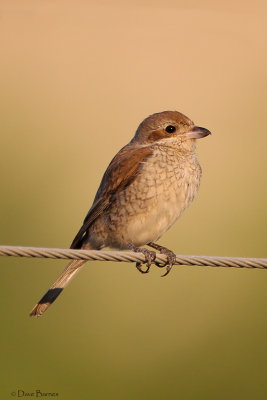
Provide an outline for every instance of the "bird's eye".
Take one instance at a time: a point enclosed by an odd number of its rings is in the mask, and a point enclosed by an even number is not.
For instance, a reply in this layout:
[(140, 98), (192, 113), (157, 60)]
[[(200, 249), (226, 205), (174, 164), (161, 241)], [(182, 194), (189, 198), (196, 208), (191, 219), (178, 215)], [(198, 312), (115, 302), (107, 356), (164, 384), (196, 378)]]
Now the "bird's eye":
[(174, 133), (176, 131), (176, 127), (171, 125), (168, 125), (165, 129), (166, 132), (170, 133)]

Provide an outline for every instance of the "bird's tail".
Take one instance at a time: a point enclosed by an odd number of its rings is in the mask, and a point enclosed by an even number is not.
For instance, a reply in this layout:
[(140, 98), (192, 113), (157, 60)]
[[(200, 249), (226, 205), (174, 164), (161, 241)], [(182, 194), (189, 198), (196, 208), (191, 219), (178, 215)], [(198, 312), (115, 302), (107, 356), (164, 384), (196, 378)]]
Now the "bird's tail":
[(86, 261), (82, 260), (74, 260), (68, 264), (59, 277), (52, 285), (46, 293), (41, 299), (35, 306), (31, 312), (29, 316), (41, 316), (47, 309), (56, 299), (63, 290), (69, 283), (74, 276), (81, 270)]

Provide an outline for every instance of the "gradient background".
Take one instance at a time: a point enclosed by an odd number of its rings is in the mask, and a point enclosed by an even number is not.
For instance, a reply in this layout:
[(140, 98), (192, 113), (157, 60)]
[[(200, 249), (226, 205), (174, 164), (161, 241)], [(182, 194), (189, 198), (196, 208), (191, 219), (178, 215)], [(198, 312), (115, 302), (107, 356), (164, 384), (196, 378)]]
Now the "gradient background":
[[(198, 142), (198, 152), (203, 171), (202, 185), (197, 199), (160, 242), (178, 253), (254, 257), (266, 257), (266, 133), (267, 5), (258, 1), (182, 1), (160, 0), (112, 1), (24, 1), (2, 0), (0, 4), (1, 155), (1, 244), (61, 247), (68, 247), (90, 206), (103, 173), (110, 160), (119, 149), (130, 140), (141, 120), (151, 113), (166, 110), (178, 110), (213, 132), (212, 136)], [(66, 261), (1, 258), (1, 399), (9, 399), (13, 390), (58, 392), (60, 400), (85, 399), (212, 399), (255, 400), (267, 398), (267, 355), (266, 346), (267, 324), (267, 271), (192, 267), (176, 267), (166, 279), (160, 279), (161, 271), (155, 268), (146, 277), (139, 274), (131, 264), (94, 262), (87, 266), (44, 317), (30, 320), (28, 313), (65, 266)]]

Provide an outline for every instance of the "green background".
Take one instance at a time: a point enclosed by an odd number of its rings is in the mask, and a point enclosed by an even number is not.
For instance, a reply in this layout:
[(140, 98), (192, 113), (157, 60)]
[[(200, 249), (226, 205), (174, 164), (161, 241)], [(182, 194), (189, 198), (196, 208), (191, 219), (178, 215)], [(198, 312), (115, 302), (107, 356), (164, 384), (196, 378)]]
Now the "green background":
[[(198, 142), (198, 152), (203, 171), (203, 177), (199, 194), (196, 200), (160, 242), (178, 253), (230, 256), (266, 257), (266, 138), (267, 128), (266, 105), (266, 19), (267, 5), (258, 1), (175, 1), (168, 0), (104, 1), (22, 1), (2, 0), (0, 6), (0, 72), (1, 93), (0, 110), (1, 132), (0, 160), (1, 174), (1, 244), (53, 247), (68, 247), (90, 206), (105, 168), (116, 152), (131, 139), (140, 121), (151, 113), (166, 110), (180, 110), (198, 125), (211, 129), (213, 135)], [(1, 399), (12, 398), (11, 393), (19, 389), (28, 392), (58, 392), (60, 400), (79, 399), (209, 399), (258, 400), (267, 398), (267, 357), (266, 346), (267, 324), (267, 271), (224, 268), (175, 267), (167, 278), (160, 278), (161, 271), (155, 268), (146, 277), (139, 274), (132, 263), (89, 263), (43, 317), (38, 319), (30, 319), (27, 314), (65, 266), (65, 261), (9, 258), (1, 257)]]

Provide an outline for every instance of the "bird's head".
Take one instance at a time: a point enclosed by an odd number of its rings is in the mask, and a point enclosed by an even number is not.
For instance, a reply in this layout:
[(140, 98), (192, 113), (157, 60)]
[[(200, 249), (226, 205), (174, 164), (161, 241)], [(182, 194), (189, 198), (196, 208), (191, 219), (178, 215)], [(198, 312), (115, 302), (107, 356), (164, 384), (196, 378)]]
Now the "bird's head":
[(132, 141), (132, 143), (137, 143), (142, 145), (157, 144), (172, 147), (186, 151), (192, 151), (195, 147), (195, 140), (209, 135), (211, 132), (204, 128), (196, 126), (194, 124), (190, 119), (181, 113), (176, 111), (163, 111), (165, 112), (156, 113), (148, 117), (140, 124)]

